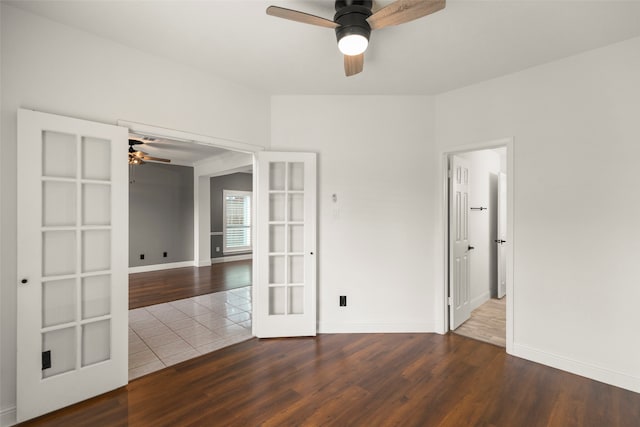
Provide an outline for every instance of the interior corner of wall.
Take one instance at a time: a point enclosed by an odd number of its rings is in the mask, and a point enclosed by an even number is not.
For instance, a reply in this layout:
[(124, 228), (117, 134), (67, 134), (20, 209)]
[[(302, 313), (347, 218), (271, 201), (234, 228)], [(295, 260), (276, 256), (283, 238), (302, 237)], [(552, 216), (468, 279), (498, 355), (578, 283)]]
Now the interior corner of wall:
[(16, 412), (16, 407), (7, 407), (9, 408), (0, 409), (0, 427), (7, 427), (15, 425), (17, 421)]

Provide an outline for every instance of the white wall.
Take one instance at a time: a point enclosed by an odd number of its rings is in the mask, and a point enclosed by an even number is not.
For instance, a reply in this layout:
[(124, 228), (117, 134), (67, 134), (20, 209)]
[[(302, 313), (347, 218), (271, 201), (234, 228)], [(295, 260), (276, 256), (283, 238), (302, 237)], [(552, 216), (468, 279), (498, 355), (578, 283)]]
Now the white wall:
[[(497, 151), (491, 150), (482, 150), (465, 153), (460, 156), (470, 161), (470, 170), (469, 207), (484, 207), (488, 210), (469, 210), (469, 243), (475, 248), (471, 254), (470, 265), (471, 302), (471, 311), (480, 306), (490, 298), (491, 290), (497, 284), (492, 282), (493, 277), (492, 271), (495, 275), (496, 260), (495, 227), (497, 219), (497, 212), (492, 204), (492, 179), (495, 179), (493, 185), (497, 185), (497, 175), (500, 171), (500, 157)], [(494, 194), (494, 198), (498, 195)]]
[(2, 88), (0, 164), (1, 200), (0, 208), (2, 239), (0, 254), (2, 320), (1, 325), (0, 412), (15, 406), (16, 278), (16, 132), (17, 108), (22, 107), (113, 124), (119, 119), (143, 123), (267, 147), (269, 135), (269, 98), (265, 95), (197, 71), (35, 16), (2, 3), (1, 42), (1, 84)]
[(461, 145), (511, 136), (515, 137), (514, 150), (514, 255), (514, 352), (518, 355), (640, 392), (640, 341), (633, 337), (638, 337), (640, 289), (638, 282), (640, 195), (638, 188), (638, 160), (640, 156), (638, 117), (640, 110), (640, 37), (508, 76), (437, 96), (436, 138), (441, 150)]
[[(318, 221), (319, 247), (318, 266), (319, 332), (434, 331), (434, 280), (433, 248), (436, 192), (435, 185), (433, 130), (433, 100), (428, 97), (360, 96), (277, 96), (272, 98), (271, 146), (275, 150), (309, 151), (318, 152)], [(347, 295), (348, 307), (338, 307), (339, 295)], [(331, 202), (334, 192), (337, 196), (337, 203)]]

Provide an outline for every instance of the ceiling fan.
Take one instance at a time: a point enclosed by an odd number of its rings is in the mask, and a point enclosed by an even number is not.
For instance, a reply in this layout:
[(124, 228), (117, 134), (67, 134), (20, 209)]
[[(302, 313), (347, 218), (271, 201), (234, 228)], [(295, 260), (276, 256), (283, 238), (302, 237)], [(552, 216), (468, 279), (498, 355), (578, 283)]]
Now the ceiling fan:
[(140, 151), (134, 148), (134, 145), (140, 145), (145, 144), (145, 140), (135, 139), (129, 139), (128, 161), (129, 165), (141, 165), (147, 163), (144, 161), (155, 161), (167, 163), (172, 161), (168, 159), (150, 156), (146, 152)]
[(373, 0), (335, 0), (335, 12), (333, 21), (328, 19), (298, 11), (275, 6), (269, 6), (266, 11), (268, 15), (313, 25), (335, 29), (339, 49), (344, 55), (344, 66), (346, 76), (350, 76), (363, 72), (364, 52), (367, 48), (371, 31), (408, 22), (436, 12), (444, 8), (446, 0), (398, 0), (372, 13)]

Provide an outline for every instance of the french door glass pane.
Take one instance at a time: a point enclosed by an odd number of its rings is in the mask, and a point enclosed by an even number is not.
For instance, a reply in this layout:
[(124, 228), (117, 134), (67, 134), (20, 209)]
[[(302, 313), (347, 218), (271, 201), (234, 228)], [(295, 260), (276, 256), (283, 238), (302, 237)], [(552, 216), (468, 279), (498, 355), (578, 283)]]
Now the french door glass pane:
[(83, 240), (82, 244), (83, 250), (83, 262), (82, 264), (83, 272), (103, 271), (110, 269), (111, 261), (110, 255), (111, 247), (110, 230), (88, 230), (83, 232)]
[(285, 162), (270, 162), (269, 176), (270, 190), (277, 191), (281, 191), (285, 189), (285, 172), (286, 174)]
[(51, 368), (42, 370), (42, 378), (48, 378), (69, 371), (74, 370), (76, 366), (76, 326), (42, 333), (42, 352), (51, 351)]
[(65, 279), (43, 282), (42, 285), (42, 327), (49, 327), (75, 321), (76, 315), (76, 279)]
[(289, 213), (288, 220), (291, 221), (300, 222), (304, 221), (304, 195), (299, 193), (289, 194)]
[(283, 253), (285, 250), (285, 225), (270, 225), (269, 228), (270, 232), (269, 237), (269, 253)]
[(110, 141), (102, 139), (90, 137), (82, 137), (82, 155), (83, 159), (82, 166), (82, 177), (86, 179), (108, 181), (111, 179), (111, 152)]
[(82, 367), (86, 366), (110, 359), (110, 352), (111, 330), (110, 319), (96, 322), (84, 324), (82, 327)]
[(43, 276), (47, 277), (50, 276), (75, 274), (76, 270), (76, 231), (45, 231), (43, 234)]
[(269, 284), (285, 284), (285, 261), (284, 256), (269, 256)]
[(269, 220), (274, 222), (283, 221), (285, 220), (285, 193), (273, 193), (269, 195), (270, 200), (269, 203)]
[(299, 284), (304, 283), (304, 257), (301, 255), (291, 255), (287, 257), (289, 261), (289, 266), (288, 283), (293, 284)]
[(285, 314), (285, 291), (286, 287), (282, 286), (269, 288), (269, 315), (281, 315)]
[(42, 225), (47, 227), (58, 226), (72, 226), (76, 225), (76, 184), (72, 182), (44, 181), (42, 189), (43, 195), (43, 203), (42, 210), (43, 212)]
[(75, 178), (77, 167), (76, 159), (77, 145), (75, 135), (49, 131), (43, 131), (43, 138), (42, 152), (43, 158), (43, 176), (50, 177)]
[(84, 184), (82, 187), (83, 192), (82, 196), (83, 202), (83, 225), (110, 225), (111, 219), (111, 188), (109, 185), (97, 184)]
[(87, 319), (110, 314), (111, 298), (110, 292), (111, 288), (111, 275), (88, 276), (82, 279), (82, 318)]
[(288, 189), (292, 191), (300, 191), (304, 190), (304, 163), (300, 162), (291, 162), (289, 164), (288, 183), (289, 181)]
[(304, 248), (304, 225), (289, 225), (289, 240), (288, 253), (299, 253), (303, 252)]
[(289, 314), (304, 314), (304, 286), (289, 286), (288, 311)]

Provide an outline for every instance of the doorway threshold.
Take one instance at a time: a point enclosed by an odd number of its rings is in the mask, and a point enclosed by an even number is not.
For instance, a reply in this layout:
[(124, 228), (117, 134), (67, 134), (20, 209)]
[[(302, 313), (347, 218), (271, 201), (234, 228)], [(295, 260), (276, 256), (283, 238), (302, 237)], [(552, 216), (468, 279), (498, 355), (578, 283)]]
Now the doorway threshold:
[(506, 296), (501, 299), (490, 299), (477, 308), (471, 313), (471, 317), (453, 332), (459, 335), (496, 345), (502, 347), (506, 347)]

